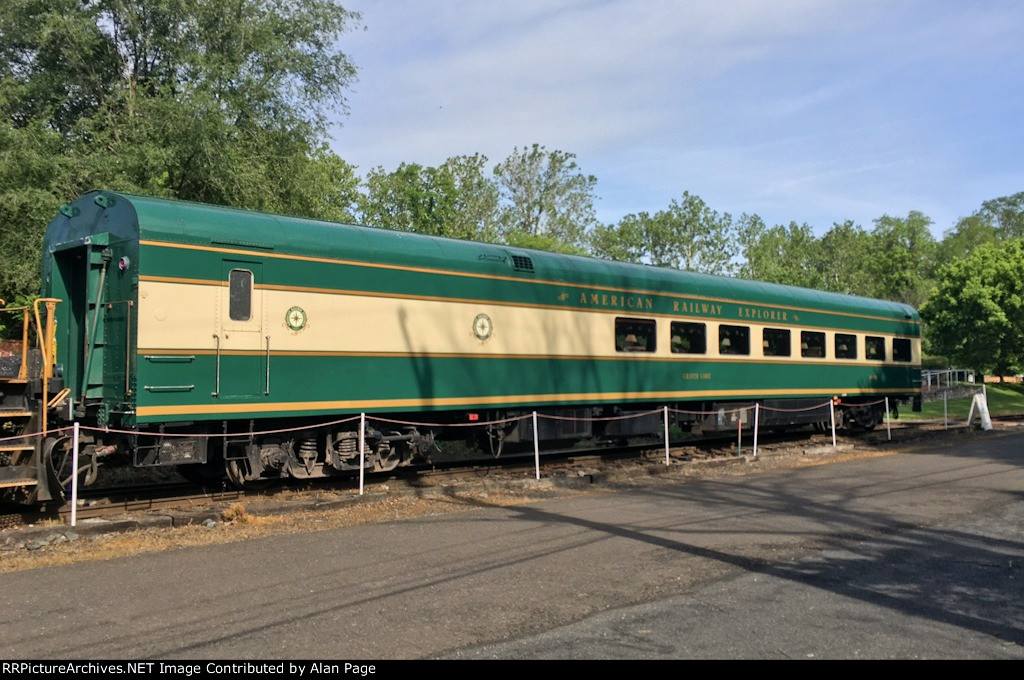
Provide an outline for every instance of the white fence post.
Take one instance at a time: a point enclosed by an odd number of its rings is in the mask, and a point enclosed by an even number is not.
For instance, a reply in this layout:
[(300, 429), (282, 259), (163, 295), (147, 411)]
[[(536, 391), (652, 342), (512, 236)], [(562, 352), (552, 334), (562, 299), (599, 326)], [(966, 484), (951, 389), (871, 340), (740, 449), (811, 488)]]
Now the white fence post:
[(666, 466), (670, 465), (669, 440), (669, 417), (668, 408), (667, 404), (664, 408), (664, 427), (665, 449), (665, 464)]
[(891, 440), (891, 424), (890, 415), (889, 402), (888, 397), (885, 397), (885, 409), (886, 417), (887, 437), (890, 442)]
[(360, 426), (358, 442), (359, 446), (360, 458), (359, 495), (363, 495), (364, 491), (364, 484), (365, 456), (364, 452), (365, 440), (365, 413), (360, 413)]
[(539, 441), (538, 422), (537, 411), (532, 412), (533, 433), (535, 457), (535, 471), (536, 479), (540, 481), (539, 456)]
[(70, 525), (75, 528), (77, 521), (78, 480), (79, 448), (79, 432), (80, 424), (76, 420), (73, 425), (73, 444), (72, 471), (71, 506), (70, 521)]
[(759, 403), (755, 403), (755, 418), (754, 422), (753, 445), (753, 457), (756, 458), (757, 456), (758, 436), (759, 428)]
[(830, 411), (830, 415), (832, 438), (833, 447), (837, 449), (836, 430), (836, 426), (835, 411), (834, 406), (835, 402), (833, 398), (829, 401)]
[(948, 392), (944, 392), (943, 396), (944, 406), (944, 429), (948, 429)]

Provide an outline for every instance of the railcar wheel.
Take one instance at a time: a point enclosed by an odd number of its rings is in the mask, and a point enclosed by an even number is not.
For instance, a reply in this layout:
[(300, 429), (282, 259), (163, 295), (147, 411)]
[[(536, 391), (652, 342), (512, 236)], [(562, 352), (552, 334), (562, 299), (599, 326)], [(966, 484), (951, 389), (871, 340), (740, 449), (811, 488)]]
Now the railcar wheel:
[(402, 463), (402, 456), (393, 447), (386, 457), (379, 454), (374, 464), (374, 471), (381, 472), (388, 472), (397, 468)]
[[(43, 454), (46, 464), (52, 493), (61, 497), (67, 497), (71, 491), (73, 472), (73, 444), (70, 436), (47, 438), (43, 445)], [(80, 447), (78, 464), (79, 486), (87, 486), (92, 484), (96, 481), (98, 474), (98, 467), (95, 454), (95, 447), (91, 445)]]
[(868, 432), (872, 431), (880, 421), (880, 413), (874, 408), (869, 406), (862, 409), (857, 409), (852, 413), (855, 424), (857, 430)]
[(247, 490), (258, 490), (265, 489), (272, 485), (277, 480), (267, 478), (245, 479), (251, 469), (248, 460), (244, 459), (229, 459), (225, 461), (224, 469), (228, 480), (235, 488)]

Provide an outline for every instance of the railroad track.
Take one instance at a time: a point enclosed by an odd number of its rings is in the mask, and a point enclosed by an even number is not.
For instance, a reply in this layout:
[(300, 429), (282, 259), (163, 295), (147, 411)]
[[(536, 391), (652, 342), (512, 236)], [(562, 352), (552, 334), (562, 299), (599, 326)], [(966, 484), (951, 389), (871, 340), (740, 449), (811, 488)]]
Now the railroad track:
[[(255, 498), (270, 499), (303, 492), (356, 492), (359, 486), (358, 473), (347, 476), (309, 480), (285, 480), (261, 490), (240, 490), (232, 488), (224, 481), (202, 485), (190, 482), (164, 482), (102, 488), (89, 487), (80, 492), (77, 519), (105, 518), (143, 513), (186, 511), (216, 507), (225, 503)], [(497, 459), (489, 457), (437, 462), (427, 466), (400, 468), (388, 473), (375, 473), (364, 476), (364, 487), (368, 494), (377, 496), (388, 491), (434, 487), (490, 476), (523, 477), (534, 474), (534, 455), (532, 451), (507, 452)], [(656, 443), (643, 443), (627, 446), (545, 451), (541, 457), (541, 474), (548, 477), (583, 474), (588, 476), (613, 466), (648, 466), (664, 463), (664, 447)], [(750, 455), (752, 440), (746, 432), (738, 450), (736, 435), (680, 442), (670, 447), (670, 461), (675, 464), (735, 458), (739, 453)], [(36, 509), (19, 506), (0, 507), (0, 531), (43, 522), (69, 524), (71, 510), (70, 503)], [(765, 457), (791, 448), (831, 446), (831, 434), (800, 432), (777, 433), (765, 432), (759, 438), (759, 452)], [(868, 438), (840, 435), (839, 443), (884, 443), (885, 431), (883, 427)], [(922, 435), (923, 428), (900, 426), (903, 437)], [(1005, 419), (1016, 423), (1024, 417)]]

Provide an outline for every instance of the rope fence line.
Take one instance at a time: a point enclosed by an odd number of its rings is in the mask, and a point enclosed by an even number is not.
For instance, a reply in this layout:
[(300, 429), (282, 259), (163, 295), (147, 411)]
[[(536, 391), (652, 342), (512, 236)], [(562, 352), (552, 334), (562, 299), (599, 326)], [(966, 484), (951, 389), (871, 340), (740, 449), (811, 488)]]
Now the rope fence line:
[[(34, 432), (36, 433), (31, 433), (13, 436), (4, 437), (0, 438), (0, 445), (9, 442), (14, 442), (39, 436), (45, 433), (41, 432)], [(72, 430), (74, 426), (65, 426), (67, 427), (47, 429), (46, 434), (57, 432), (62, 432)]]
[[(536, 419), (577, 422), (605, 422), (637, 419), (664, 412), (686, 415), (729, 415), (754, 410), (788, 413), (806, 412), (826, 408), (833, 404), (831, 399), (820, 404), (802, 408), (788, 409), (757, 404), (729, 409), (721, 409), (708, 411), (679, 409), (670, 407), (665, 407), (618, 416), (599, 416), (581, 417), (563, 416), (536, 412)], [(173, 438), (201, 438), (213, 439), (246, 436), (256, 437), (297, 432), (316, 428), (331, 427), (360, 420), (361, 414), (325, 422), (278, 429), (223, 433), (185, 433), (137, 431), (79, 425), (80, 430), (93, 432)], [(473, 421), (462, 423), (448, 423), (402, 420), (363, 414), (364, 419), (375, 422), (434, 428), (457, 427), (476, 427), (511, 423), (534, 418), (532, 412), (518, 416), (484, 421)], [(43, 431), (0, 438), (0, 444), (27, 439), (43, 435)], [(74, 426), (48, 429), (44, 434), (49, 435), (70, 431)], [(885, 398), (872, 402), (860, 402), (857, 406), (873, 406), (885, 403)]]
[(427, 427), (473, 427), (485, 425), (502, 424), (524, 420), (531, 418), (530, 413), (515, 417), (486, 421), (471, 421), (464, 423), (446, 423), (448, 424), (408, 421), (391, 419), (367, 415), (367, 419), (371, 419), (376, 422), (383, 422), (407, 425)]
[(551, 420), (555, 420), (579, 422), (600, 422), (615, 421), (639, 418), (662, 412), (662, 408), (652, 410), (634, 413), (629, 415), (619, 416), (595, 417), (585, 417), (581, 418), (573, 417), (550, 415), (537, 412), (537, 417)]

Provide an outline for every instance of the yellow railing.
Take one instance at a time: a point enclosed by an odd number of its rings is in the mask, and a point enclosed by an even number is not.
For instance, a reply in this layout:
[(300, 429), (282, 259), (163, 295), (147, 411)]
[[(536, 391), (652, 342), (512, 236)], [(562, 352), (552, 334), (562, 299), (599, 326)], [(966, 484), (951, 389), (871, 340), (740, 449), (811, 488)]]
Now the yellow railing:
[[(55, 307), (62, 301), (54, 298), (39, 298), (34, 300), (32, 306), (7, 307), (6, 302), (0, 299), (0, 312), (15, 313), (22, 312), (22, 322), (21, 362), (17, 378), (21, 382), (29, 379), (29, 357), (30, 345), (29, 340), (30, 328), (34, 319), (37, 345), (41, 355), (41, 364), (39, 377), (42, 381), (42, 391), (43, 397), (41, 411), (41, 427), (43, 434), (47, 432), (48, 411), (58, 405), (61, 400), (56, 398), (47, 402), (49, 385), (49, 380), (53, 377), (56, 358), (56, 328)], [(41, 313), (41, 306), (45, 306), (45, 325)]]

